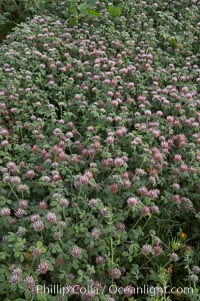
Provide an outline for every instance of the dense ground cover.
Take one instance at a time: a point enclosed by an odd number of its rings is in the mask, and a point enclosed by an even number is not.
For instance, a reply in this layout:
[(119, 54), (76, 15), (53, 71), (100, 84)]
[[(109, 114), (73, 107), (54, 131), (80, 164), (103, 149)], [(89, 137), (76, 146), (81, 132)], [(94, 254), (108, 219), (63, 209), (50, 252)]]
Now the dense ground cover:
[[(33, 20), (23, 24), (1, 45), (0, 92), (0, 126), (1, 210), (0, 295), (5, 300), (160, 300), (199, 300), (200, 245), (199, 235), (200, 207), (199, 203), (200, 139), (199, 127), (200, 119), (200, 99), (199, 36), (200, 30), (198, 1), (175, 1), (163, 2), (127, 1), (121, 6), (109, 5), (99, 2), (73, 27), (68, 21), (54, 16), (35, 16)], [(63, 297), (52, 294), (37, 293), (37, 285), (55, 285), (68, 286), (67, 292), (76, 285), (76, 289), (90, 285), (94, 289), (78, 294), (69, 294)], [(134, 294), (134, 287), (145, 287), (156, 287), (156, 296), (145, 294)], [(162, 288), (167, 287), (188, 287), (194, 290), (181, 295), (180, 289), (172, 294), (165, 294)], [(110, 284), (126, 289), (115, 294), (108, 290)]]
[(0, 0), (0, 44), (4, 40), (6, 35), (12, 31), (19, 23), (24, 22), (32, 17), (37, 14), (48, 14), (50, 13), (55, 14), (58, 16), (67, 18), (72, 12), (72, 7), (76, 8), (78, 1), (72, 0), (65, 1), (55, 0)]

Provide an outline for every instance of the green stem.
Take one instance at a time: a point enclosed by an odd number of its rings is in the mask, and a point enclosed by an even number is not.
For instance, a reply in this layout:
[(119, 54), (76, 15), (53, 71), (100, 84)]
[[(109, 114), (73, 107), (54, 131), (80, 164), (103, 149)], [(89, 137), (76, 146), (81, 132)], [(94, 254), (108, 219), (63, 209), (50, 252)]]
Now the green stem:
[(144, 266), (147, 266), (147, 263), (151, 262), (150, 261), (150, 259), (149, 259), (141, 266), (140, 267), (141, 270)]
[(163, 295), (164, 299), (163, 301), (166, 301), (166, 292), (164, 288), (164, 297)]
[(172, 261), (168, 261), (163, 267), (165, 268), (168, 264), (169, 266), (169, 263)]
[(34, 297), (34, 294), (31, 299), (31, 301), (33, 301)]
[(111, 235), (110, 237), (110, 241), (111, 255), (111, 263), (112, 269), (114, 266), (114, 252), (113, 243), (113, 239)]
[(62, 208), (64, 220), (66, 220), (65, 211), (64, 205), (63, 208)]
[[(109, 221), (110, 229), (110, 245), (111, 261), (111, 268), (113, 269), (115, 264), (114, 263), (114, 247), (113, 242), (112, 231), (111, 227), (112, 223), (112, 217), (110, 214), (110, 223)], [(114, 280), (112, 277), (112, 285), (114, 284)]]
[(136, 227), (142, 218), (143, 217), (140, 217), (132, 228), (135, 229), (133, 228), (137, 228)]
[[(113, 270), (114, 264), (114, 254), (113, 239), (111, 233), (110, 235), (110, 242), (111, 256), (111, 266)], [(114, 284), (114, 280), (112, 277), (112, 286)]]
[(142, 232), (148, 223), (151, 217), (149, 217), (143, 227), (142, 228)]
[(106, 183), (108, 179), (112, 176), (116, 169), (116, 166), (105, 180), (103, 183), (104, 185)]
[(14, 190), (13, 191), (13, 187), (9, 184), (9, 186), (13, 194), (14, 194), (18, 201), (19, 201), (19, 199)]
[(41, 241), (44, 242), (43, 234), (41, 230)]
[[(188, 256), (186, 260), (187, 260), (187, 267), (188, 275), (189, 277), (191, 273), (189, 266), (189, 263)], [(189, 279), (189, 285), (191, 288), (191, 283), (190, 276)]]
[(61, 104), (61, 118), (62, 120), (63, 112), (63, 108)]
[(34, 257), (32, 263), (31, 264), (31, 268), (32, 268), (34, 263), (36, 259), (36, 257)]

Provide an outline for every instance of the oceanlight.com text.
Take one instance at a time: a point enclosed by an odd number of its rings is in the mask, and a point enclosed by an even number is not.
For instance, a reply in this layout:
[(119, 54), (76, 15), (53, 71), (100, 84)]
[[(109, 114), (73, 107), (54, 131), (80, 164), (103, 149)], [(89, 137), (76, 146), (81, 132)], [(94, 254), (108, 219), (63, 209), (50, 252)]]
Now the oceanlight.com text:
[[(85, 295), (89, 293), (93, 293), (96, 295), (102, 295), (106, 294), (117, 295), (126, 295), (130, 294), (130, 286), (126, 287), (121, 287), (113, 284), (111, 285), (105, 285), (100, 288), (94, 287), (91, 285), (82, 286), (78, 285), (70, 285), (64, 286), (57, 284), (52, 285), (48, 286), (37, 285), (36, 290), (36, 294), (42, 293), (45, 295), (52, 295), (50, 294), (57, 295), (76, 295), (80, 294)], [(158, 295), (177, 294), (183, 295), (193, 294), (194, 292), (193, 288), (185, 287), (164, 287), (144, 285), (143, 287), (135, 287), (131, 286), (131, 291), (132, 295), (143, 295), (154, 296)]]

